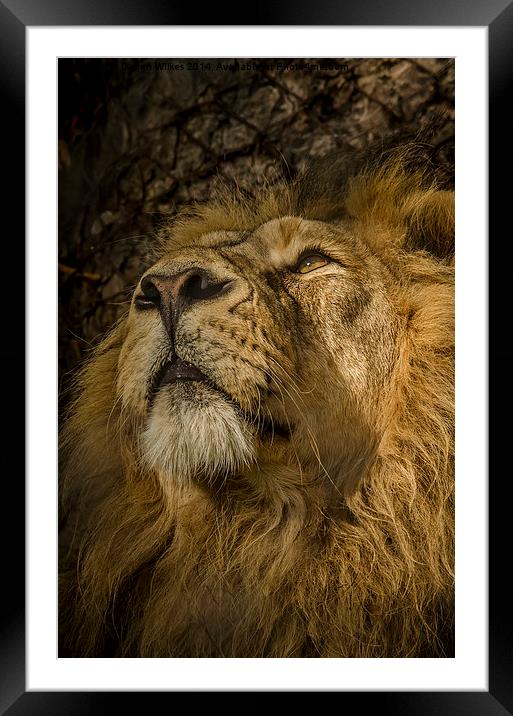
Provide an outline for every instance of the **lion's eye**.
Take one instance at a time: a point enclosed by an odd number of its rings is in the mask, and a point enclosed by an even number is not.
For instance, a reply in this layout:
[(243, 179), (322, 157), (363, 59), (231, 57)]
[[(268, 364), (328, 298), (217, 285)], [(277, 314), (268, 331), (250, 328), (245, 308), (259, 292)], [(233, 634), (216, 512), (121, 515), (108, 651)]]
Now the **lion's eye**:
[(303, 257), (298, 263), (295, 269), (295, 272), (303, 274), (307, 273), (322, 267), (328, 264), (329, 262), (328, 258), (320, 254), (310, 254)]

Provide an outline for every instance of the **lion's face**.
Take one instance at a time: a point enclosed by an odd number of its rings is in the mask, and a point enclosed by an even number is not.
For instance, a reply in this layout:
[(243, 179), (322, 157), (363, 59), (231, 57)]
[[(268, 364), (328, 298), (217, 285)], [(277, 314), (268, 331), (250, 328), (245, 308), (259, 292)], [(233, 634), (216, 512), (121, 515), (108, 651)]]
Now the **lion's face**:
[(170, 247), (164, 256), (144, 274), (135, 292), (128, 319), (126, 338), (120, 355), (117, 389), (124, 412), (130, 415), (141, 460), (169, 480), (224, 477), (278, 459), (300, 467), (302, 478), (317, 476), (363, 459), (372, 452), (380, 400), (394, 361), (398, 321), (387, 293), (387, 273), (375, 256), (344, 227), (287, 216), (267, 222), (252, 232), (219, 231), (201, 236), (192, 246)]

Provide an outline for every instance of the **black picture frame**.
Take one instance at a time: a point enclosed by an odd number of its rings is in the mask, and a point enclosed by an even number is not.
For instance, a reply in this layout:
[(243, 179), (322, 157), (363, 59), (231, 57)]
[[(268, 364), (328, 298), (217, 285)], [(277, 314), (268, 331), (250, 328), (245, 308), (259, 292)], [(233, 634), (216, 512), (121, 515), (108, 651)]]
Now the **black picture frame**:
[[(511, 242), (509, 238), (512, 153), (509, 104), (513, 74), (513, 3), (509, 0), (446, 0), (442, 3), (419, 0), (394, 0), (335, 4), (330, 0), (305, 1), (287, 8), (268, 2), (234, 5), (227, 14), (225, 7), (212, 3), (204, 11), (190, 3), (172, 3), (166, 0), (89, 0), (85, 3), (75, 0), (62, 3), (55, 0), (0, 0), (0, 92), (3, 96), (1, 118), (5, 184), (2, 194), (4, 229), (4, 338), (0, 352), (5, 416), (3, 470), (3, 539), (2, 616), (0, 630), (0, 712), (15, 716), (23, 714), (96, 714), (120, 708), (119, 698), (129, 698), (131, 708), (140, 705), (150, 714), (155, 697), (172, 705), (173, 693), (73, 692), (25, 691), (25, 561), (23, 453), (23, 431), (24, 410), (23, 315), (24, 300), (21, 284), (25, 259), (24, 237), (25, 195), (25, 33), (27, 26), (108, 25), (196, 25), (199, 16), (203, 25), (277, 25), (462, 26), (488, 27), (489, 55), (489, 267), (492, 272), (489, 283), (489, 405), (510, 407), (511, 388), (506, 378), (512, 349), (499, 336), (498, 325), (507, 326), (503, 312), (508, 300)], [(506, 496), (508, 472), (504, 471), (505, 480), (499, 485), (499, 457), (508, 443), (510, 420), (490, 409), (489, 422), (489, 691), (399, 692), (344, 692), (344, 709), (356, 696), (359, 708), (377, 710), (381, 714), (436, 714), (494, 716), (513, 712), (513, 626), (510, 589), (508, 585), (510, 505)]]

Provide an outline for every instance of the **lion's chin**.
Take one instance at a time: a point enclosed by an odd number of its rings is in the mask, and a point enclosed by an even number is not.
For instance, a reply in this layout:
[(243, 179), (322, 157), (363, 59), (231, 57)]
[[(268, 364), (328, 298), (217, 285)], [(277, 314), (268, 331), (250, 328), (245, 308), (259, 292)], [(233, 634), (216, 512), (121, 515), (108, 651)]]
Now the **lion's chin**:
[(197, 381), (181, 381), (171, 385), (163, 386), (154, 401), (141, 441), (143, 461), (160, 475), (162, 479), (187, 484), (193, 479), (210, 480), (231, 475), (244, 466), (252, 463), (255, 458), (254, 440), (247, 425), (234, 406), (213, 388)]

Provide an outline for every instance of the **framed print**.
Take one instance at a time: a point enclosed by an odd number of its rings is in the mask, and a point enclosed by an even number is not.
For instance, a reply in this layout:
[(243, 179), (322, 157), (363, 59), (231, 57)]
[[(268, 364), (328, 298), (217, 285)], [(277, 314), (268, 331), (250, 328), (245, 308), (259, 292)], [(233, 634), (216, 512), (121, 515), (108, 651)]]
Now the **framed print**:
[[(508, 670), (511, 632), (504, 588), (497, 584), (506, 521), (504, 500), (488, 479), (486, 373), (486, 215), (490, 209), (490, 257), (498, 244), (498, 220), (507, 203), (496, 177), (508, 158), (506, 98), (513, 64), (511, 6), (462, 9), (446, 4), (443, 17), (431, 17), (427, 7), (387, 7), (387, 17), (352, 8), (335, 13), (306, 6), (290, 19), (277, 13), (233, 27), (188, 26), (188, 12), (125, 6), (51, 8), (4, 1), (2, 15), (6, 148), (11, 150), (6, 206), (18, 239), (8, 243), (23, 263), (21, 232), (24, 115), (27, 123), (27, 479), (24, 503), (19, 452), (11, 448), (21, 420), (20, 378), (10, 379), (24, 341), (16, 270), (7, 273), (9, 347), (4, 356), (10, 433), (6, 442), (7, 502), (14, 517), (4, 535), (9, 582), (2, 641), (5, 684), (2, 707), (7, 713), (99, 712), (113, 693), (146, 691), (144, 698), (169, 699), (168, 691), (341, 691), (391, 713), (508, 713), (513, 707)], [(203, 249), (232, 251), (257, 228), (239, 212), (261, 210), (260, 186), (280, 186), (265, 201), (289, 201), (279, 216), (292, 218), (300, 205), (303, 222), (345, 221), (329, 214), (330, 178), (305, 192), (308, 158), (320, 163), (332, 152), (360, 155), (414, 141), (429, 152), (415, 159), (437, 167), (436, 188), (402, 184), (386, 217), (400, 206), (415, 207), (413, 223), (427, 243), (411, 246), (412, 234), (401, 235), (401, 262), (410, 250), (439, 256), (438, 288), (423, 310), (444, 326), (443, 291), (450, 259), (442, 245), (443, 229), (425, 231), (420, 206), (429, 206), (429, 225), (446, 226), (452, 164), (456, 172), (456, 638), (443, 628), (431, 638), (434, 624), (450, 623), (432, 590), (411, 597), (433, 603), (436, 614), (417, 650), (419, 625), (409, 643), (397, 615), (386, 630), (392, 647), (379, 650), (364, 633), (345, 651), (348, 638), (316, 633), (318, 604), (293, 624), (285, 612), (273, 632), (271, 609), (249, 619), (256, 602), (244, 598), (244, 579), (235, 579), (220, 601), (247, 605), (229, 641), (197, 626), (203, 617), (183, 616), (185, 627), (173, 642), (159, 643), (163, 625), (150, 609), (159, 588), (168, 600), (171, 586), (158, 585), (169, 549), (144, 554), (132, 569), (121, 565), (133, 557), (148, 516), (130, 516), (131, 492), (102, 548), (109, 582), (133, 609), (136, 592), (153, 595), (129, 613), (108, 610), (109, 626), (93, 616), (99, 600), (68, 629), (65, 613), (73, 599), (57, 609), (57, 415), (71, 409), (67, 389), (91, 350), (107, 355), (113, 346), (98, 347), (97, 337), (123, 318), (134, 294), (137, 313), (178, 346), (193, 308), (241, 292), (236, 314), (247, 300), (233, 262), (224, 257), (222, 266), (173, 263), (171, 276), (186, 276), (180, 284), (163, 279), (162, 267), (172, 254), (152, 254), (151, 236), (166, 237), (166, 221), (192, 202), (203, 204), (224, 191), (217, 213), (185, 215), (173, 239), (195, 220), (199, 237), (214, 237)], [(199, 382), (223, 395), (223, 424), (239, 447), (213, 439), (214, 417), (198, 429), (199, 414), (182, 433), (209, 432), (208, 451), (223, 476), (228, 461), (254, 462), (253, 444), (236, 417), (250, 390), (249, 351), (263, 328), (247, 335), (221, 325), (208, 310), (195, 341), (209, 333), (209, 344), (218, 346), (217, 365), (231, 340), (241, 340), (236, 357), (247, 361), (240, 396), (227, 383), (230, 366), (216, 380), (190, 346), (167, 363), (154, 355), (147, 373), (162, 382), (143, 397), (161, 410), (162, 385), (184, 379), (188, 392)], [(293, 389), (271, 370), (267, 394), (281, 395), (281, 408), (257, 391), (270, 419), (243, 407), (260, 439), (288, 441), (301, 420), (301, 410), (313, 385), (325, 379), (307, 370)], [(130, 422), (124, 413), (118, 421), (114, 399), (96, 436), (89, 430), (99, 413), (101, 374), (90, 377), (91, 403), (67, 439), (82, 470), (114, 420), (119, 433)], [(304, 286), (314, 286), (307, 274), (347, 271), (359, 250), (342, 259), (312, 241), (288, 261)], [(148, 422), (138, 439), (137, 466), (147, 459), (156, 475), (170, 469), (161, 426)], [(206, 570), (176, 597), (173, 614), (190, 614), (190, 601), (219, 588), (219, 578), (205, 587)], [(497, 323), (507, 282), (500, 269), (489, 290), (490, 327)], [(305, 309), (297, 295), (281, 302), (282, 340)], [(439, 478), (429, 490), (441, 490), (440, 466), (449, 428), (428, 440)], [(491, 392), (509, 355), (491, 336)], [(323, 435), (304, 434), (321, 466), (333, 450), (321, 442), (334, 428), (326, 423)], [(373, 351), (361, 355), (357, 365), (371, 365), (384, 339), (385, 303), (372, 319), (380, 323)], [(118, 472), (113, 450), (101, 450), (102, 491)], [(372, 198), (375, 223), (368, 231), (368, 245), (376, 247), (386, 211)], [(301, 323), (301, 340), (281, 352), (303, 356), (314, 340)], [(141, 375), (119, 399), (125, 411), (136, 404), (137, 385), (148, 382)], [(258, 543), (273, 528), (269, 525), (243, 548), (256, 565)], [(487, 88), (489, 95), (491, 189), (487, 201)], [(116, 352), (115, 364), (135, 375), (145, 360), (143, 353), (130, 365)], [(114, 518), (114, 501), (106, 502), (93, 534)], [(362, 420), (354, 455), (371, 451)], [(356, 344), (354, 331), (333, 353), (347, 357)], [(365, 199), (362, 190), (346, 201), (353, 219)], [(390, 566), (372, 593), (395, 588)], [(275, 543), (271, 540), (262, 554), (261, 589)], [(71, 592), (92, 593), (98, 570), (88, 587), (85, 572)], [(27, 580), (25, 613), (23, 511), (26, 503)], [(181, 446), (182, 466), (192, 464), (191, 436)], [(505, 423), (491, 419), (490, 443), (503, 435)], [(406, 610), (410, 593), (404, 583), (394, 608)], [(191, 541), (180, 559), (179, 583), (195, 544)], [(269, 327), (265, 345), (276, 346), (277, 317)], [(121, 526), (133, 524), (126, 540), (113, 551)], [(319, 564), (319, 553), (297, 571), (297, 576)], [(440, 532), (434, 543), (437, 556), (450, 532)], [(254, 219), (260, 227), (276, 220), (272, 212)], [(218, 500), (229, 483), (225, 475), (214, 491)], [(184, 305), (180, 319), (162, 307)], [(301, 474), (308, 459), (294, 448)], [(443, 391), (444, 372), (439, 369), (436, 392)], [(60, 540), (69, 527), (61, 513)], [(227, 562), (223, 573), (243, 574)], [(223, 524), (216, 518), (216, 538), (221, 539)], [(235, 191), (241, 196), (238, 207), (229, 203)], [(323, 304), (310, 292), (308, 306)], [(82, 530), (73, 522), (71, 543)], [(149, 529), (147, 543), (161, 540)], [(506, 271), (507, 256), (496, 263)], [(57, 652), (58, 618), (62, 639)], [(190, 474), (207, 468), (196, 463)], [(347, 185), (358, 187), (358, 174)], [(243, 442), (249, 455), (238, 455)]]

